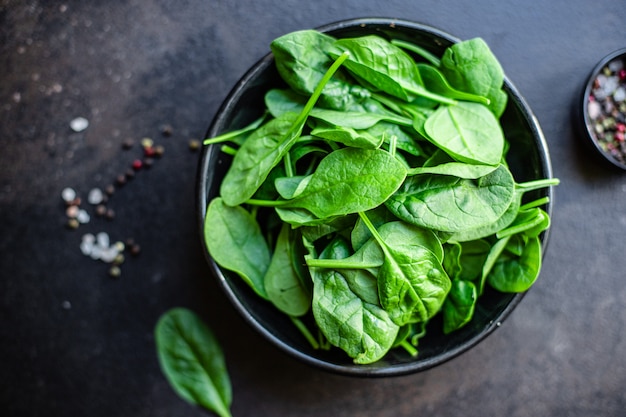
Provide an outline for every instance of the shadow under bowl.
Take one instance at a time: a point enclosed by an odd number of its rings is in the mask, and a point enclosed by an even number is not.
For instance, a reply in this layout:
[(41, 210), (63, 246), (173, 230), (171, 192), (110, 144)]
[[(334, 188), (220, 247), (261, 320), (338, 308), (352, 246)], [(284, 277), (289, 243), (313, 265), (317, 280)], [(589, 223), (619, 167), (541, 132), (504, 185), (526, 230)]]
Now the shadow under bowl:
[[(307, 342), (288, 317), (260, 298), (236, 275), (219, 267), (212, 259), (207, 250), (202, 231), (207, 205), (219, 192), (220, 183), (230, 165), (231, 157), (221, 152), (218, 144), (203, 148), (199, 165), (197, 183), (198, 212), (202, 243), (207, 260), (225, 295), (246, 322), (279, 349), (309, 365), (328, 371), (349, 376), (374, 377), (398, 376), (422, 371), (443, 363), (470, 349), (494, 331), (515, 308), (526, 294), (506, 294), (487, 289), (480, 298), (471, 322), (451, 334), (443, 335), (440, 314), (431, 320), (427, 328), (427, 334), (420, 342), (418, 355), (414, 358), (401, 349), (392, 350), (381, 361), (368, 365), (356, 365), (341, 349), (316, 350)], [(509, 97), (507, 108), (501, 119), (505, 135), (510, 144), (508, 162), (517, 182), (527, 181), (552, 177), (551, 163), (547, 146), (539, 124), (528, 105), (510, 81), (505, 78), (504, 88)], [(284, 86), (275, 68), (272, 54), (268, 54), (255, 64), (235, 85), (217, 113), (207, 133), (209, 138), (231, 130), (244, 127), (260, 116), (264, 108), (263, 97), (267, 89)], [(460, 40), (440, 30), (422, 24), (398, 19), (376, 18), (360, 18), (333, 23), (316, 29), (338, 38), (363, 36), (369, 34), (412, 42), (440, 56), (446, 48)], [(552, 187), (530, 193), (529, 198), (535, 199), (547, 196), (552, 201)], [(541, 237), (544, 252), (549, 235), (546, 231)], [(551, 215), (552, 203), (548, 203), (546, 210)]]

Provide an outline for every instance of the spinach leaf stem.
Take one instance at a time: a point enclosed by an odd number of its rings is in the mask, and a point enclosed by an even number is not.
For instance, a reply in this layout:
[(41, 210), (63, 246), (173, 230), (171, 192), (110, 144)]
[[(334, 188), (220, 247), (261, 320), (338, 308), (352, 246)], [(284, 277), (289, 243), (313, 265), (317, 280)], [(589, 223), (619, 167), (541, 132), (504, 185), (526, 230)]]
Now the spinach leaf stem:
[(266, 118), (268, 114), (267, 110), (263, 115), (248, 125), (240, 129), (234, 130), (214, 137), (205, 139), (203, 142), (204, 145), (208, 145), (217, 143), (221, 143), (226, 141), (235, 139), (240, 136), (254, 130), (261, 125)]
[(296, 327), (303, 335), (311, 345), (316, 350), (320, 348), (320, 344), (318, 342), (301, 320), (293, 316), (289, 316), (291, 320)]
[(418, 352), (418, 351), (412, 344), (408, 342), (409, 341), (405, 339), (398, 345), (400, 346), (406, 350), (410, 355), (411, 356), (417, 356)]

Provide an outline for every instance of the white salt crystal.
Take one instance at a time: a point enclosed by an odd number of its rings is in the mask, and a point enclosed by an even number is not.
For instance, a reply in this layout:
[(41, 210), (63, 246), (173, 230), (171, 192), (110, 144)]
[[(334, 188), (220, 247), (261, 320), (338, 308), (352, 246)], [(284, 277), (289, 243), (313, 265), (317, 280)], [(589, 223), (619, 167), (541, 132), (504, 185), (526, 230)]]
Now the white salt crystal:
[(90, 191), (88, 195), (88, 202), (93, 205), (95, 205), (100, 204), (103, 200), (104, 196), (102, 190), (99, 189), (99, 188), (95, 188), (91, 190)]
[(62, 198), (65, 202), (71, 202), (75, 200), (76, 196), (76, 191), (71, 188), (68, 187), (63, 189), (61, 194)]
[(70, 125), (71, 129), (75, 131), (76, 132), (80, 132), (86, 129), (89, 125), (89, 121), (85, 118), (81, 117), (74, 118), (76, 119), (71, 120)]
[(96, 235), (96, 239), (97, 245), (101, 248), (108, 248), (110, 244), (110, 242), (109, 235), (105, 232), (101, 232)]

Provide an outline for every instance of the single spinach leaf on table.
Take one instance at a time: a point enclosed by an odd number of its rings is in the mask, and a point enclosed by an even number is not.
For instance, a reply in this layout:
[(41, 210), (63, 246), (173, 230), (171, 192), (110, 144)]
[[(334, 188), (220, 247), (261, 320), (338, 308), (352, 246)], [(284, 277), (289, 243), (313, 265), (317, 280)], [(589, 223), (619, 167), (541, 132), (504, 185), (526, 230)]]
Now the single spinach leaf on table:
[[(335, 270), (328, 269), (310, 268), (314, 284), (312, 309), (316, 321), (320, 329), (331, 344), (342, 349), (358, 364), (372, 363), (382, 358), (390, 349), (396, 337), (399, 327), (392, 322), (387, 312), (377, 305), (365, 302), (352, 291), (348, 283), (341, 273)], [(335, 246), (331, 246), (331, 249), (322, 251), (319, 257), (333, 259)], [(341, 247), (338, 253), (343, 253)]]
[(496, 165), (502, 162), (505, 140), (502, 128), (493, 114), (483, 104), (467, 102), (460, 102), (454, 106), (441, 106), (427, 118), (424, 127), (427, 136), (432, 142), (458, 161), (475, 164)]
[(489, 107), (493, 114), (499, 118), (505, 110), (508, 96), (502, 89), (504, 78), (504, 72), (499, 62), (483, 39), (475, 38), (454, 44), (447, 48), (442, 56), (439, 69), (451, 85), (457, 89), (485, 97), (490, 100)]
[(515, 194), (515, 184), (511, 173), (504, 165), (500, 165), (497, 169), (487, 175), (476, 180), (470, 180), (444, 175), (437, 175), (425, 174), (408, 177), (398, 191), (388, 199), (385, 203), (391, 212), (399, 218), (412, 224), (439, 231), (448, 232), (459, 232), (487, 225), (499, 219), (509, 207)]
[(180, 397), (192, 404), (201, 406), (215, 413), (221, 417), (231, 417), (230, 408), (232, 401), (232, 390), (230, 380), (222, 350), (211, 329), (192, 311), (182, 308), (175, 308), (168, 311), (161, 316), (155, 328), (155, 339), (159, 361), (162, 370), (172, 387)]
[(209, 204), (204, 224), (204, 239), (211, 257), (222, 267), (238, 274), (260, 297), (267, 299), (267, 294), (264, 285), (264, 277), (270, 262), (270, 251), (255, 218), (241, 206), (227, 206), (220, 197), (216, 197)]

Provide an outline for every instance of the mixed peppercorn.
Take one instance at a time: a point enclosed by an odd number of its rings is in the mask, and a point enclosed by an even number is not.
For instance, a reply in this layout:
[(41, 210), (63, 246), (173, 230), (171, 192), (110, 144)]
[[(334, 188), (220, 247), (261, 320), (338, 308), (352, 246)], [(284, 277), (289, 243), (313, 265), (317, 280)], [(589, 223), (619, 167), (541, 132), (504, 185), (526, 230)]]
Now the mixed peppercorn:
[(620, 164), (626, 164), (626, 68), (623, 57), (619, 57), (612, 60), (602, 68), (600, 72), (593, 78), (587, 104), (588, 128), (600, 148), (615, 161)]
[[(91, 211), (95, 216), (109, 220), (113, 220), (116, 212), (110, 207), (109, 202), (114, 193), (123, 187), (134, 178), (137, 172), (151, 168), (155, 161), (163, 156), (165, 150), (162, 145), (156, 145), (152, 139), (144, 137), (141, 141), (141, 157), (137, 157), (124, 172), (116, 176), (111, 183), (102, 188), (95, 187), (88, 192), (85, 205), (83, 200), (73, 188), (67, 187), (62, 190), (61, 197), (65, 204), (66, 226), (73, 230), (91, 221), (89, 206), (93, 207)], [(80, 250), (85, 256), (110, 264), (109, 276), (116, 278), (121, 275), (121, 265), (125, 259), (125, 254), (136, 256), (140, 253), (141, 248), (132, 237), (117, 241), (112, 241), (107, 232), (102, 231), (98, 233), (84, 233), (81, 239)], [(74, 119), (70, 125), (75, 132), (83, 130), (89, 125), (85, 118), (80, 124)], [(135, 140), (127, 139), (122, 142), (122, 150), (129, 150), (135, 147)], [(162, 136), (168, 136), (172, 135), (172, 128), (168, 125), (162, 128)], [(193, 151), (197, 150), (199, 141), (191, 139), (188, 147)]]

